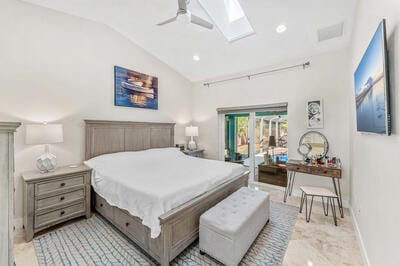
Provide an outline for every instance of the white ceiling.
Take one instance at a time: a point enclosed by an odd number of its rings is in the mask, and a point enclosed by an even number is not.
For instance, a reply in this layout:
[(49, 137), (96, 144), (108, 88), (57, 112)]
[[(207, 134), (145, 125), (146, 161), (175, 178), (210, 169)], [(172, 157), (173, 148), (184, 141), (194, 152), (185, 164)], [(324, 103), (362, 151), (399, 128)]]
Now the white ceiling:
[[(216, 27), (211, 31), (195, 25), (186, 25), (178, 23), (173, 23), (160, 27), (156, 24), (175, 15), (177, 8), (177, 0), (29, 0), (25, 1), (88, 19), (108, 25), (122, 34), (161, 60), (192, 81), (198, 81), (283, 63), (342, 48), (349, 45), (353, 16), (357, 0), (239, 0), (250, 22), (255, 30), (256, 34), (229, 44)], [(343, 37), (318, 43), (317, 30), (343, 21), (345, 22)], [(191, 0), (188, 8), (192, 13), (204, 18), (209, 19), (196, 0)], [(281, 23), (287, 24), (288, 30), (283, 34), (277, 34), (274, 29)], [(202, 60), (196, 62), (192, 58), (194, 54), (198, 54)]]

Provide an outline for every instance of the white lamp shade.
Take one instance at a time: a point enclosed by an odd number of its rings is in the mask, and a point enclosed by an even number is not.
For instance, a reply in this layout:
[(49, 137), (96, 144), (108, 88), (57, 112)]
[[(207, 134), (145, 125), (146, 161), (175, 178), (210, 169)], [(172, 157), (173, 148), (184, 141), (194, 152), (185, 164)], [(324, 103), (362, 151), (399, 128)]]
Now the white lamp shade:
[(26, 125), (26, 133), (25, 140), (26, 144), (50, 144), (59, 143), (63, 142), (63, 129), (62, 124), (28, 124), (30, 125)]
[(185, 135), (189, 137), (197, 137), (199, 135), (198, 131), (198, 127), (192, 126), (188, 126), (190, 127), (186, 127), (185, 131)]

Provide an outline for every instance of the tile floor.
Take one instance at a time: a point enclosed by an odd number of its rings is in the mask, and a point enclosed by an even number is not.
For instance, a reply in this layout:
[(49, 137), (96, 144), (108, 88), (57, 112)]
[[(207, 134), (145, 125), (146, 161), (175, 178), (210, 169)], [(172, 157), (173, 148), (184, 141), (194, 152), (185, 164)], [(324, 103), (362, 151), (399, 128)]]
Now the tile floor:
[[(305, 222), (305, 213), (299, 214), (295, 226), (291, 239), (289, 243), (283, 263), (284, 266), (326, 266), (333, 265), (337, 266), (342, 265), (363, 265), (363, 262), (357, 240), (356, 235), (348, 210), (345, 210), (345, 218), (338, 218), (338, 227), (334, 227), (332, 216), (325, 217), (323, 213), (321, 204), (315, 202), (310, 223)], [(24, 232), (21, 230), (15, 233), (14, 253), (16, 266), (33, 266), (38, 265), (34, 249), (32, 242), (26, 243), (24, 239)], [(283, 197), (283, 192), (279, 190), (268, 189), (262, 188), (271, 193), (271, 199), (277, 201), (282, 201)], [(289, 197), (287, 203), (292, 205), (299, 206), (299, 198), (295, 197)]]
[[(303, 208), (303, 213), (299, 213), (291, 239), (289, 243), (283, 263), (284, 266), (329, 266), (350, 265), (355, 266), (360, 265), (364, 265), (355, 231), (349, 211), (345, 209), (345, 218), (338, 218), (338, 227), (334, 226), (333, 220), (330, 209), (328, 217), (323, 214), (322, 204), (314, 201), (314, 205), (312, 211), (311, 219), (308, 224), (305, 218), (305, 211)], [(283, 192), (279, 190), (268, 189), (262, 188), (271, 194), (271, 200), (283, 202)], [(287, 204), (299, 206), (300, 198), (291, 196), (293, 197), (288, 197)]]

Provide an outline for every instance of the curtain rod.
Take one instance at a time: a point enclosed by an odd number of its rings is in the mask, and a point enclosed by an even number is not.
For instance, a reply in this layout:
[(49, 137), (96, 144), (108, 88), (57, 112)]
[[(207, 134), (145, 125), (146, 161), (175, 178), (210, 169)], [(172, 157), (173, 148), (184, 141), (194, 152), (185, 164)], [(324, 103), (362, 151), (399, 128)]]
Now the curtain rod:
[(256, 73), (252, 74), (244, 75), (215, 81), (203, 83), (205, 84), (202, 85), (210, 87), (210, 85), (236, 80), (240, 79), (247, 78), (250, 80), (251, 77), (262, 75), (270, 73), (282, 71), (295, 68), (299, 68), (302, 67), (304, 71), (306, 68), (306, 67), (310, 66), (310, 62), (309, 61), (302, 64), (300, 64), (284, 67), (270, 70)]

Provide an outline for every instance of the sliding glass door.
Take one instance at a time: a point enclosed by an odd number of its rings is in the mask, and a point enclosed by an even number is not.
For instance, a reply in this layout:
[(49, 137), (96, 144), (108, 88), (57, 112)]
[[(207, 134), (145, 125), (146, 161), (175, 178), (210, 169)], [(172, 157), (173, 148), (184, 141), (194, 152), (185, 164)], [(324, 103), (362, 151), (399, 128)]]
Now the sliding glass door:
[[(288, 157), (287, 141), (288, 133), (288, 129), (287, 112), (269, 112), (255, 112), (255, 119), (254, 142), (254, 164), (249, 167), (253, 167), (254, 181), (259, 182), (266, 183), (266, 179), (260, 178), (260, 171), (259, 166), (264, 165), (264, 174), (269, 174), (273, 175), (275, 170), (276, 171), (280, 170), (280, 166), (286, 164)], [(269, 159), (268, 166), (267, 168), (265, 161)], [(269, 171), (272, 173), (265, 173)]]
[(255, 111), (243, 112), (230, 112), (226, 111), (222, 114), (219, 114), (220, 118), (220, 140), (221, 138), (220, 154), (222, 160), (243, 164), (250, 172), (250, 182), (262, 182), (266, 180), (259, 180), (259, 165), (265, 164), (265, 160), (269, 158), (271, 165), (281, 165), (286, 163), (288, 158), (287, 151), (287, 139), (288, 131), (287, 110), (285, 105), (285, 108), (276, 109), (260, 109)]
[(226, 161), (229, 161), (243, 164), (245, 160), (249, 158), (250, 153), (249, 124), (249, 113), (243, 113), (239, 114), (229, 114), (225, 115), (225, 157)]

